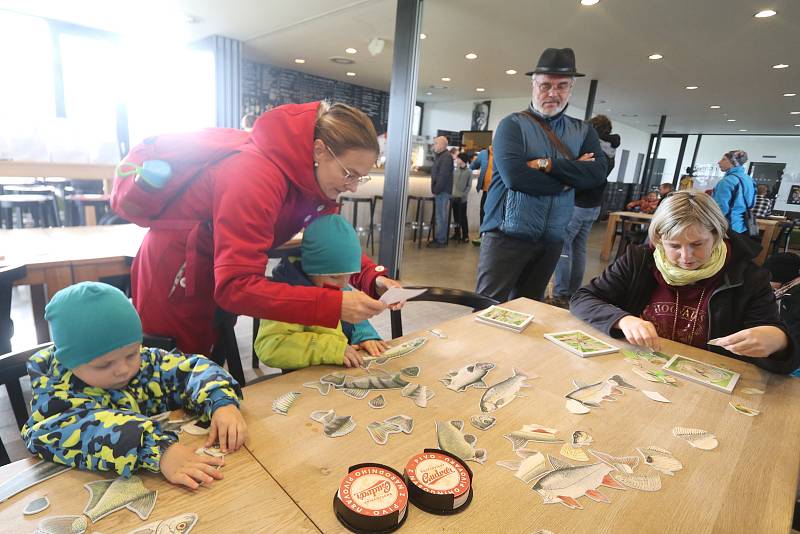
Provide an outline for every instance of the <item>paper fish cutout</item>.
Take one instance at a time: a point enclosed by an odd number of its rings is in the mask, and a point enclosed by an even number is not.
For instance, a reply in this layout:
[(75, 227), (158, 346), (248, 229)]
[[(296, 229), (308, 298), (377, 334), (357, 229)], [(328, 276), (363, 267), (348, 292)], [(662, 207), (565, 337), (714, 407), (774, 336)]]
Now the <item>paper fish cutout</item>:
[(70, 469), (71, 467), (43, 460), (36, 463), (8, 480), (0, 486), (0, 503), (1, 503), (20, 492), (48, 479), (58, 475)]
[(427, 386), (416, 384), (409, 384), (401, 390), (401, 396), (413, 399), (416, 405), (422, 408), (426, 408), (430, 399), (434, 397), (434, 392)]
[(396, 433), (401, 433), (410, 434), (413, 430), (413, 418), (403, 415), (397, 415), (389, 418), (381, 422), (372, 422), (367, 427), (367, 431), (375, 442), (380, 445), (384, 445), (388, 440), (389, 435)]
[(674, 436), (684, 439), (692, 446), (704, 450), (712, 450), (718, 446), (718, 442), (715, 435), (704, 430), (691, 428), (679, 427), (674, 427), (672, 431)]
[(224, 458), (225, 454), (220, 449), (219, 445), (216, 445), (208, 447), (201, 447), (195, 450), (195, 454), (202, 455), (219, 458)]
[(637, 448), (637, 450), (644, 460), (645, 464), (666, 475), (673, 476), (675, 472), (683, 468), (682, 463), (669, 452), (665, 449), (653, 446), (642, 448)]
[(323, 425), (323, 432), (326, 436), (331, 438), (340, 437), (350, 433), (355, 429), (356, 425), (351, 416), (336, 416), (334, 409), (329, 410), (323, 410), (312, 412), (311, 419)]
[(383, 409), (386, 405), (386, 401), (383, 395), (380, 394), (367, 402), (369, 406), (374, 409)]
[(157, 490), (148, 490), (144, 485), (141, 478), (137, 474), (128, 478), (120, 477), (113, 479), (101, 480), (88, 483), (83, 486), (90, 492), (90, 498), (83, 512), (93, 523), (106, 516), (125, 507), (135, 513), (143, 520), (147, 519), (155, 506), (158, 494)]
[(445, 377), (439, 380), (449, 389), (458, 392), (462, 392), (469, 387), (473, 387), (484, 390), (487, 386), (483, 379), (491, 370), (495, 368), (495, 364), (488, 362), (476, 362), (454, 371), (450, 371)]
[(626, 360), (633, 361), (639, 361), (644, 360), (659, 366), (666, 364), (671, 357), (663, 353), (655, 351), (651, 352), (647, 351), (636, 351), (636, 352), (623, 349), (622, 352)]
[(401, 374), (407, 376), (412, 377), (418, 377), (421, 371), (420, 367), (416, 366), (412, 366), (410, 367), (406, 367), (402, 369), (401, 370)]
[(339, 372), (326, 375), (320, 378), (318, 382), (330, 384), (336, 389), (353, 398), (361, 400), (367, 396), (371, 390), (398, 389), (408, 386), (409, 382), (403, 379), (400, 372), (390, 374), (382, 371), (381, 374), (372, 374), (357, 376), (346, 375)]
[(765, 391), (757, 388), (749, 387), (745, 387), (738, 391), (742, 393), (749, 395), (763, 395)]
[(185, 513), (160, 521), (150, 523), (130, 532), (129, 534), (187, 534), (192, 530), (199, 520), (199, 516), (195, 513)]
[(531, 387), (524, 381), (529, 378), (536, 378), (537, 375), (529, 376), (514, 368), (512, 376), (492, 386), (485, 391), (480, 401), (480, 408), (482, 412), (487, 413), (492, 412), (502, 407), (507, 405), (515, 398), (522, 395), (519, 394), (519, 390), (524, 387)]
[(554, 457), (547, 455), (553, 469), (543, 476), (533, 485), (533, 489), (542, 496), (544, 504), (561, 503), (572, 509), (580, 509), (584, 507), (576, 500), (584, 495), (597, 502), (610, 503), (609, 498), (597, 490), (601, 486), (624, 490), (625, 488), (610, 475), (614, 468), (604, 463), (600, 463), (578, 466), (573, 466)]
[(304, 383), (303, 386), (312, 389), (316, 389), (322, 396), (328, 395), (333, 385), (329, 383), (324, 383), (319, 381), (317, 381)]
[(472, 426), (480, 430), (485, 431), (493, 427), (496, 423), (496, 417), (484, 414), (474, 415), (470, 417), (470, 422)]
[(587, 407), (599, 407), (601, 401), (615, 401), (617, 396), (621, 396), (623, 393), (618, 382), (613, 379), (609, 379), (599, 382), (588, 384), (575, 380), (573, 382), (576, 388), (567, 394), (566, 398), (580, 403)]
[(364, 356), (364, 368), (368, 368), (372, 365), (382, 365), (391, 360), (408, 354), (422, 347), (428, 340), (425, 336), (420, 336), (388, 349), (378, 356)]
[(361, 400), (365, 398), (369, 395), (370, 389), (347, 388), (343, 388), (338, 391), (340, 391), (347, 396), (353, 398), (357, 400)]
[(272, 411), (278, 414), (286, 416), (289, 410), (302, 393), (296, 392), (288, 392), (275, 399), (272, 403)]
[(560, 454), (565, 457), (574, 461), (587, 462), (589, 461), (589, 457), (586, 454), (582, 449), (573, 447), (569, 444), (565, 443), (560, 450)]
[(538, 477), (551, 470), (543, 454), (540, 452), (524, 449), (515, 452), (521, 459), (519, 460), (499, 461), (495, 464), (515, 472), (514, 476), (526, 484), (530, 484)]
[(516, 451), (525, 447), (530, 441), (541, 443), (562, 443), (563, 441), (556, 436), (557, 430), (534, 424), (523, 425), (522, 429), (504, 435), (505, 438), (510, 440), (512, 444), (512, 450)]
[(640, 461), (638, 457), (634, 456), (628, 456), (618, 457), (602, 452), (589, 449), (590, 453), (597, 458), (622, 473), (629, 474), (633, 474), (634, 469), (638, 466)]
[(646, 390), (641, 390), (643, 394), (652, 400), (657, 402), (666, 403), (671, 403), (671, 401), (658, 392)]
[(752, 417), (760, 414), (760, 411), (740, 403), (729, 402), (729, 404), (733, 409), (739, 413)]
[(53, 516), (42, 519), (39, 524), (36, 534), (84, 534), (88, 528), (88, 521), (85, 516), (73, 515), (68, 515), (64, 516)]
[(469, 434), (463, 434), (464, 423), (460, 420), (454, 420), (446, 422), (436, 421), (437, 438), (440, 449), (455, 455), (465, 461), (475, 461), (482, 464), (487, 460), (487, 452), (483, 449), (476, 449), (475, 446), (477, 440), (476, 436)]
[(593, 439), (589, 433), (585, 431), (578, 430), (578, 431), (573, 432), (571, 439), (571, 445), (576, 448), (579, 448), (587, 446), (593, 442)]
[(640, 377), (652, 382), (661, 383), (676, 386), (677, 384), (677, 379), (661, 370), (648, 370), (633, 368), (632, 371)]
[(624, 485), (637, 490), (642, 491), (652, 492), (660, 490), (662, 486), (661, 479), (657, 474), (647, 475), (635, 475), (624, 473), (617, 473), (613, 476), (616, 480)]
[(578, 401), (571, 399), (567, 399), (565, 405), (568, 411), (574, 414), (585, 414), (590, 413), (591, 410)]
[(47, 496), (44, 496), (39, 498), (34, 499), (27, 503), (23, 511), (23, 515), (34, 515), (47, 509), (51, 505)]

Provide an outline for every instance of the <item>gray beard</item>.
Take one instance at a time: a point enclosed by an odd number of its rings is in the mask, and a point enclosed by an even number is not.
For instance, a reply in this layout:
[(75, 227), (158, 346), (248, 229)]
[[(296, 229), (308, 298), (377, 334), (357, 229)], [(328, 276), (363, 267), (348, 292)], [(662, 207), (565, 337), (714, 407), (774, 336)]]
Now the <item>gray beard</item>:
[(551, 112), (547, 112), (541, 109), (536, 102), (532, 100), (531, 104), (534, 110), (535, 110), (540, 114), (547, 117), (552, 117), (560, 113), (566, 108), (567, 102), (563, 102), (557, 109)]

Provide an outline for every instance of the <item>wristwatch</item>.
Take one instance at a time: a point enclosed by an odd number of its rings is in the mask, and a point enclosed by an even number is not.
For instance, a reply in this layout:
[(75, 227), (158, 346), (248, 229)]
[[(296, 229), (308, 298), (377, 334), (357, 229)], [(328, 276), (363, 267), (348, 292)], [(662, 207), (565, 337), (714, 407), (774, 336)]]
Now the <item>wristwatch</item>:
[(548, 168), (548, 163), (549, 163), (547, 158), (542, 158), (538, 159), (538, 170), (541, 172), (546, 172), (547, 166)]

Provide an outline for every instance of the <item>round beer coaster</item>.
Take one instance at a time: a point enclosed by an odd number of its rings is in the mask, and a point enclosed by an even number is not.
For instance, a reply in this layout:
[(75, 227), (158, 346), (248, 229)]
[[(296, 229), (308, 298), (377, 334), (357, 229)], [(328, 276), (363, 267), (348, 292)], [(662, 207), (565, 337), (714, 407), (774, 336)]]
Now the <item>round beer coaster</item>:
[(472, 471), (458, 457), (437, 449), (425, 449), (423, 453), (416, 454), (408, 461), (404, 473), (404, 478), (408, 487), (410, 501), (417, 507), (427, 512), (439, 515), (446, 515), (458, 513), (466, 509), (473, 499)]
[(406, 519), (408, 510), (408, 490), (401, 474), (390, 467), (375, 463), (366, 463), (350, 467), (348, 474), (343, 478), (333, 500), (334, 511), (337, 518), (348, 530), (358, 533), (387, 533), (395, 531), (402, 526)]

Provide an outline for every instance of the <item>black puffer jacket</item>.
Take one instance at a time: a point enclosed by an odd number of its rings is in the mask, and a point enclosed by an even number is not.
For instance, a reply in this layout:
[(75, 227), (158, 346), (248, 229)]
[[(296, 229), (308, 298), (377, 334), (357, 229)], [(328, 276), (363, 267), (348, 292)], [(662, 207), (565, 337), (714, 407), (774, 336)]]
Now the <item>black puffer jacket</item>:
[[(797, 338), (780, 318), (772, 289), (769, 283), (770, 273), (751, 262), (758, 253), (750, 241), (736, 235), (728, 235), (731, 246), (731, 256), (723, 271), (723, 282), (713, 292), (708, 304), (709, 330), (710, 339), (723, 337), (747, 328), (758, 326), (774, 326), (783, 330), (789, 339), (788, 348), (767, 358), (753, 358), (736, 355), (716, 346), (708, 346), (707, 350), (748, 362), (775, 373), (787, 374), (800, 367), (800, 345)], [(573, 315), (614, 337), (623, 337), (622, 331), (611, 327), (623, 317), (629, 315), (640, 316), (649, 301), (657, 283), (653, 273), (654, 262), (652, 249), (647, 246), (629, 247), (624, 255), (611, 265), (598, 277), (577, 291), (570, 301), (570, 310)]]

